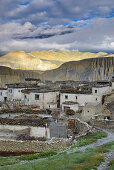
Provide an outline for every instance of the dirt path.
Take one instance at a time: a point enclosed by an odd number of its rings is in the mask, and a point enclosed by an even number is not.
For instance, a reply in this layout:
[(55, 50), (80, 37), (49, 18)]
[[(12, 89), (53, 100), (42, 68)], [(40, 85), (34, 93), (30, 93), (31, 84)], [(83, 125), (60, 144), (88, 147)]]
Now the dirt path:
[(114, 151), (109, 151), (111, 152), (105, 153), (105, 162), (102, 163), (98, 168), (98, 170), (108, 170), (109, 169), (108, 164), (113, 158), (114, 160)]
[(83, 151), (88, 148), (95, 148), (102, 145), (112, 141), (114, 141), (114, 133), (110, 132), (106, 130), (102, 130), (105, 131), (108, 135), (108, 136), (104, 138), (100, 139), (97, 140), (97, 142), (84, 146), (80, 147), (76, 147), (73, 149), (69, 148), (65, 150), (63, 150), (67, 152), (67, 153), (79, 151), (79, 150), (82, 151)]

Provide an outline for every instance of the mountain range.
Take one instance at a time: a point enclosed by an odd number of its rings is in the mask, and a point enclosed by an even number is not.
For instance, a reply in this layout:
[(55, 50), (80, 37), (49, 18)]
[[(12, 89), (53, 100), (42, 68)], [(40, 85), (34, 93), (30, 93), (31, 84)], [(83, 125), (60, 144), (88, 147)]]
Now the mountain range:
[(0, 66), (4, 66), (9, 67), (13, 69), (30, 70), (39, 70), (43, 71), (50, 70), (57, 68), (61, 65), (66, 62), (73, 61), (79, 61), (85, 59), (91, 58), (108, 57), (113, 57), (114, 55), (114, 54), (110, 54), (103, 52), (94, 53), (90, 52), (86, 52), (70, 51), (33, 51), (29, 53), (27, 53), (23, 51), (14, 50), (5, 55), (0, 57)]

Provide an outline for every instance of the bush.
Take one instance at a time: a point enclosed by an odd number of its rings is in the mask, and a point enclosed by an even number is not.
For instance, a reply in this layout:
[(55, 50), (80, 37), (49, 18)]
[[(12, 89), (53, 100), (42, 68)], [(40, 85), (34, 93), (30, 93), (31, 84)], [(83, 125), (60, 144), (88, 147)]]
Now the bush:
[(75, 112), (73, 110), (69, 109), (66, 110), (66, 115), (75, 115)]

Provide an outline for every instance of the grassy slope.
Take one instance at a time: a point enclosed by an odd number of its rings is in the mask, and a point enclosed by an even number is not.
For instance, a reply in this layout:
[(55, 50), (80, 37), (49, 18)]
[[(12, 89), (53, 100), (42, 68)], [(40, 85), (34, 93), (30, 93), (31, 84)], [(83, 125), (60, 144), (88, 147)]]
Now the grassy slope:
[(105, 132), (96, 132), (96, 133), (86, 136), (78, 138), (77, 141), (78, 142), (70, 147), (72, 148), (79, 147), (83, 146), (88, 145), (97, 141), (97, 139), (100, 139), (104, 137), (107, 137), (107, 133)]
[(103, 162), (105, 157), (104, 153), (109, 151), (109, 149), (112, 149), (113, 144), (114, 146), (114, 141), (107, 144), (101, 146), (95, 149), (93, 149), (89, 148), (84, 151), (79, 151), (72, 153), (68, 154), (65, 152), (56, 155), (47, 159), (40, 160), (36, 160), (33, 162), (26, 163), (24, 164), (16, 165), (8, 167), (6, 167), (0, 168), (3, 170), (16, 170), (20, 169), (25, 170), (27, 169), (32, 170), (54, 170), (67, 170), (71, 169), (82, 170), (86, 170), (97, 169), (101, 162)]
[[(0, 169), (5, 170), (16, 170), (21, 169), (25, 170), (27, 169), (36, 170), (34, 169), (43, 170), (43, 169), (50, 170), (57, 170), (61, 169), (65, 170), (67, 169), (86, 170), (90, 170), (99, 166), (102, 161), (104, 161), (104, 157), (105, 157), (104, 153), (109, 151), (110, 149), (114, 149), (113, 144), (114, 146), (114, 141), (107, 144), (101, 146), (95, 149), (93, 149), (89, 148), (84, 151), (78, 151), (73, 153), (67, 154), (66, 152), (60, 153), (57, 154), (56, 152), (52, 151), (44, 153), (28, 155), (16, 157), (11, 157), (3, 158), (5, 157), (0, 157), (0, 165), (4, 166), (0, 168)], [(27, 161), (25, 160), (35, 160), (32, 162), (28, 162), (23, 164), (18, 165), (14, 165), (12, 164), (18, 163), (22, 161)], [(97, 133), (93, 135), (93, 138), (98, 138), (102, 136), (103, 138), (104, 134), (98, 133)], [(45, 158), (48, 157), (48, 159), (46, 159), (38, 160), (40, 158)], [(6, 166), (4, 165), (13, 165), (11, 166)], [(33, 159), (38, 159), (36, 160)]]

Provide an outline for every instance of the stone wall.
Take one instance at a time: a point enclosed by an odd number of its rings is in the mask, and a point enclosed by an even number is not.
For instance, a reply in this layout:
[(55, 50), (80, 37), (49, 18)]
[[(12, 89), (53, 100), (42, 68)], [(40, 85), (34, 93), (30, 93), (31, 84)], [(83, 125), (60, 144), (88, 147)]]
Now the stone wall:
[(93, 128), (88, 124), (87, 123), (82, 121), (78, 119), (75, 119), (75, 132), (78, 133), (83, 133), (87, 132), (91, 129)]
[(47, 124), (45, 123), (49, 124), (50, 121), (49, 120), (44, 118), (43, 119), (39, 119), (35, 118), (37, 119), (31, 117), (29, 118), (24, 118), (26, 119), (18, 118), (19, 119), (13, 118), (14, 119), (8, 118), (0, 118), (0, 124), (5, 125), (23, 125), (28, 126), (26, 125), (30, 126), (32, 126), (39, 127), (37, 126), (43, 127)]
[(74, 133), (75, 137), (78, 133), (78, 135), (82, 135), (86, 134), (90, 132), (91, 133), (95, 132), (95, 129), (91, 126), (85, 122), (84, 122), (79, 119), (69, 119), (68, 122), (68, 136), (73, 135)]
[(65, 123), (59, 122), (55, 124), (50, 124), (49, 128), (50, 130), (50, 137), (53, 138), (51, 137), (62, 138), (67, 138), (67, 128)]
[(0, 140), (0, 152), (11, 152), (9, 153), (13, 152), (18, 153), (16, 152), (21, 153), (38, 153), (42, 151), (46, 152), (48, 151), (55, 150), (55, 151), (71, 145), (71, 139), (64, 139), (60, 138), (62, 139), (52, 139), (48, 141), (6, 141)]
[(92, 126), (101, 127), (99, 128), (109, 129), (114, 128), (114, 120), (110, 120), (98, 119), (93, 119), (95, 118), (91, 119), (90, 123)]

